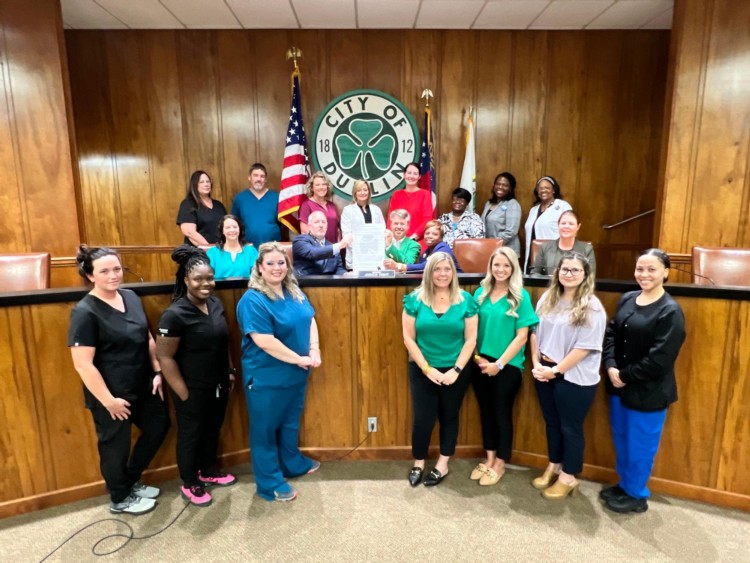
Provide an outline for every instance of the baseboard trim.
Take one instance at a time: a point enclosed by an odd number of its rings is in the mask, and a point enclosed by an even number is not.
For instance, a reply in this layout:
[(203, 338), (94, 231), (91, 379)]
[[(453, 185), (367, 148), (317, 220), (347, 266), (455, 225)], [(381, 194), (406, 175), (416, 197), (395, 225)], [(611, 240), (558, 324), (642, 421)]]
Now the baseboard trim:
[[(5, 518), (106, 494), (106, 490), (103, 480), (86, 484), (0, 503), (0, 518)], [(750, 511), (750, 496), (652, 477), (648, 485), (653, 492), (740, 510)], [(347, 447), (324, 448), (318, 447), (301, 448), (305, 453), (324, 462), (329, 462), (343, 459), (348, 461), (407, 460), (413, 459), (410, 446), (396, 446), (394, 447), (360, 447), (353, 451)], [(586, 479), (604, 483), (612, 483), (618, 478), (614, 469), (585, 464), (581, 476)], [(547, 464), (546, 456), (529, 452), (513, 451), (512, 464), (543, 469)], [(157, 483), (175, 479), (179, 476), (176, 464), (149, 470), (144, 473), (149, 482)], [(238, 465), (251, 461), (249, 448), (221, 455), (222, 464), (226, 466)], [(455, 458), (478, 458), (485, 454), (480, 446), (456, 446)], [(428, 455), (432, 458), (437, 457), (439, 452), (437, 447), (431, 447)]]

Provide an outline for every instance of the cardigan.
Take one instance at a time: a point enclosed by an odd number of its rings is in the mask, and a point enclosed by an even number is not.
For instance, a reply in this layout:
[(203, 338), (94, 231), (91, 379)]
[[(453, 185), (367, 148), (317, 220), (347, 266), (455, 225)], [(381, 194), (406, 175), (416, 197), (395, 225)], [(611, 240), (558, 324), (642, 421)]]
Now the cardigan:
[(621, 298), (616, 313), (606, 329), (603, 355), (605, 371), (614, 366), (620, 370), (620, 378), (626, 386), (617, 390), (606, 377), (607, 392), (620, 396), (624, 407), (639, 411), (660, 411), (677, 400), (677, 392), (674, 365), (686, 335), (684, 314), (678, 303), (666, 293), (655, 302), (642, 306), (635, 303), (640, 291), (625, 293)]

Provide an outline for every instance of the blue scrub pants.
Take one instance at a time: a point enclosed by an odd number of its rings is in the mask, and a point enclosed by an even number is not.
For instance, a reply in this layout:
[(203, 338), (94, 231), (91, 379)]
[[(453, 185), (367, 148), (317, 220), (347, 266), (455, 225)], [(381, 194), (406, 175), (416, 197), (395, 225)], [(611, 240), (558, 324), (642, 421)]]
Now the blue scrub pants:
[(313, 467), (313, 460), (302, 455), (299, 449), (299, 424), (304, 404), (307, 382), (287, 388), (257, 389), (245, 389), (250, 421), (250, 446), (252, 454), (252, 464), (259, 496), (272, 502), (275, 498), (274, 491), (287, 492), (292, 488), (284, 479), (306, 474)]
[(620, 478), (620, 486), (629, 496), (640, 499), (648, 498), (650, 494), (647, 485), (654, 463), (666, 417), (667, 410), (644, 412), (629, 409), (623, 406), (619, 396), (613, 395), (610, 398), (610, 418), (614, 444), (616, 453), (616, 470)]

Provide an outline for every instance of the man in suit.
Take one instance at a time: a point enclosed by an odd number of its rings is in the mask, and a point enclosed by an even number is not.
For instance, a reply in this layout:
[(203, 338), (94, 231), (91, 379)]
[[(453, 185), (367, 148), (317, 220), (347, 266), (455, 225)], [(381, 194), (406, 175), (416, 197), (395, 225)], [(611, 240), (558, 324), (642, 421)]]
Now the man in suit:
[(352, 234), (345, 235), (340, 242), (333, 244), (325, 238), (327, 227), (327, 218), (323, 212), (315, 211), (308, 217), (309, 233), (297, 236), (293, 243), (293, 257), (294, 271), (296, 276), (319, 275), (342, 275), (346, 273), (342, 261), (340, 251), (348, 246), (352, 240)]

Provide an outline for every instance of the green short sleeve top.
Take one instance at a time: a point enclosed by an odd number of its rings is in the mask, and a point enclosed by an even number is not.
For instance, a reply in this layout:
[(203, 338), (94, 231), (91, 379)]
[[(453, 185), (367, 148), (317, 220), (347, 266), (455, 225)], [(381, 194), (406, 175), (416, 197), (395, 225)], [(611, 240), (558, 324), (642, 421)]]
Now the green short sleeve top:
[[(523, 288), (521, 301), (516, 311), (517, 317), (506, 315), (510, 308), (506, 295), (492, 303), (489, 297), (484, 300), (479, 307), (479, 317), (477, 341), (477, 348), (480, 354), (493, 358), (499, 358), (514, 338), (519, 328), (535, 326), (539, 322), (527, 291)], [(523, 370), (525, 346), (507, 363)], [(481, 287), (475, 291), (474, 297), (478, 300), (483, 291)]]
[(438, 317), (431, 308), (417, 298), (414, 292), (407, 294), (404, 298), (404, 311), (410, 316), (415, 317), (416, 342), (425, 358), (431, 366), (439, 368), (447, 368), (455, 365), (464, 343), (464, 337), (465, 319), (475, 316), (479, 310), (474, 298), (468, 292), (461, 290), (462, 302), (452, 305), (445, 313)]

